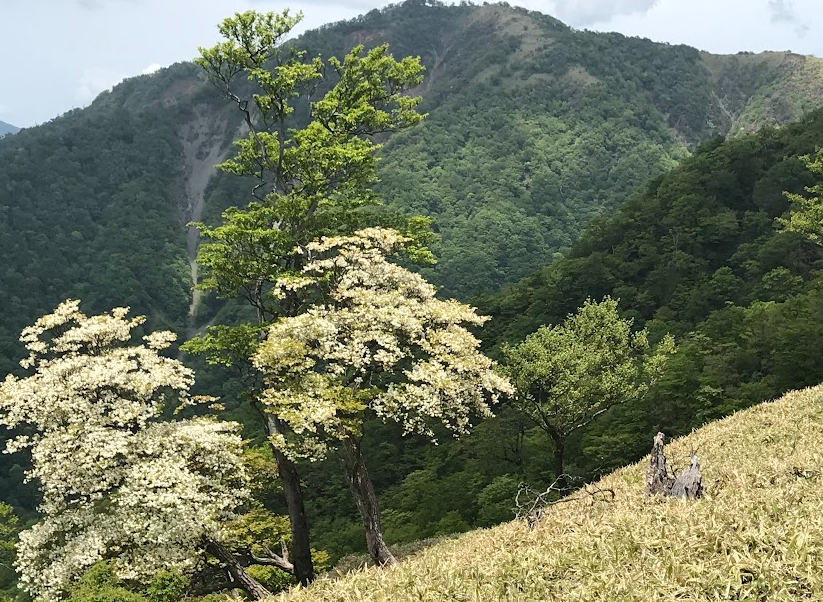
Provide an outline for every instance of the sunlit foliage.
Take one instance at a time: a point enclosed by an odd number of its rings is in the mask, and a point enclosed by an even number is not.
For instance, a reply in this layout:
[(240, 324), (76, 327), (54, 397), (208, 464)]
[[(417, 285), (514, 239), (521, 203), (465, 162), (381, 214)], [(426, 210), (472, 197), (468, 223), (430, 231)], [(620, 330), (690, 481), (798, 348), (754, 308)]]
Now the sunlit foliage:
[(23, 587), (39, 599), (55, 600), (91, 566), (102, 560), (112, 559), (119, 579), (148, 580), (159, 568), (191, 570), (201, 558), (205, 541), (223, 534), (224, 524), (247, 497), (240, 439), (235, 424), (196, 419), (167, 422), (156, 421), (170, 401), (182, 406), (199, 401), (188, 396), (194, 373), (176, 360), (160, 355), (176, 338), (169, 332), (154, 332), (143, 337), (143, 344), (128, 344), (143, 318), (127, 318), (128, 308), (116, 308), (111, 313), (88, 317), (79, 311), (79, 301), (68, 301), (24, 330), (21, 339), (30, 355), (20, 363), (29, 372), (26, 377), (7, 376), (0, 387), (0, 423), (10, 427), (24, 427), (26, 432), (8, 443), (7, 450), (30, 448), (34, 465), (27, 477), (38, 481), (43, 496), (41, 521), (21, 533), (16, 562)]

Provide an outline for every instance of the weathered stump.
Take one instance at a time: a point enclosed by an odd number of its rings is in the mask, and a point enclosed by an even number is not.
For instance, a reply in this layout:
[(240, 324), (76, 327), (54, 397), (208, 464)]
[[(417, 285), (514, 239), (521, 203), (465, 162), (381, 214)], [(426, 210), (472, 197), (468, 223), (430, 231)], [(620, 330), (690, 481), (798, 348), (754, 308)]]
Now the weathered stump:
[(702, 475), (697, 455), (692, 453), (690, 467), (678, 476), (671, 488), (669, 495), (680, 499), (696, 499), (701, 497), (703, 492)]
[(660, 431), (655, 437), (651, 452), (650, 461), (646, 476), (646, 495), (651, 496), (659, 494), (669, 497), (675, 497), (681, 499), (696, 499), (702, 496), (703, 491), (702, 480), (702, 475), (697, 455), (692, 453), (690, 467), (677, 477), (669, 473), (666, 457), (664, 451), (664, 434)]
[(661, 493), (665, 495), (670, 491), (674, 480), (668, 473), (667, 462), (664, 452), (664, 434), (659, 431), (655, 437), (651, 453), (649, 466), (647, 470), (646, 479), (647, 490), (646, 495), (650, 496)]

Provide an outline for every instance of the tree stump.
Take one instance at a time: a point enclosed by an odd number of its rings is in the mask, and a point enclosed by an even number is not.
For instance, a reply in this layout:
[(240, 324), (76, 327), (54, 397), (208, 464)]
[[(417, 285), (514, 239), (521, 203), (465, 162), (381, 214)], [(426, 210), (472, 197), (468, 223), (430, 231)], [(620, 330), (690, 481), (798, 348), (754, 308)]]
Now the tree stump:
[(690, 467), (678, 476), (671, 488), (669, 495), (680, 499), (696, 499), (701, 497), (703, 492), (702, 479), (702, 475), (697, 455), (692, 453)]
[(677, 477), (669, 473), (666, 457), (664, 451), (664, 434), (660, 431), (655, 437), (651, 452), (649, 465), (646, 475), (646, 493), (647, 497), (659, 494), (669, 497), (675, 497), (679, 499), (696, 499), (701, 497), (703, 492), (702, 475), (697, 455), (692, 453), (690, 467)]
[(647, 497), (661, 493), (665, 495), (670, 491), (674, 480), (668, 473), (667, 462), (664, 452), (664, 433), (658, 432), (654, 439), (653, 446), (651, 452), (650, 461), (646, 476)]

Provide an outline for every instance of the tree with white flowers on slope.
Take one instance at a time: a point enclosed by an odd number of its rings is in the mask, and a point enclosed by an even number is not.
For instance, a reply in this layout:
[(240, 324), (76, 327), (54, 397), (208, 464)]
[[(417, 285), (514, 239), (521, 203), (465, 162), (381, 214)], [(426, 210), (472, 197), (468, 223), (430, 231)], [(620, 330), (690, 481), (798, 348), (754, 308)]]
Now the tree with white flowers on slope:
[(100, 561), (112, 561), (119, 579), (146, 582), (159, 568), (191, 573), (210, 556), (217, 558), (227, 569), (230, 587), (245, 589), (254, 600), (269, 594), (232, 557), (222, 542), (227, 524), (245, 502), (248, 495), (238, 425), (205, 418), (164, 422), (158, 419), (169, 401), (185, 405), (199, 401), (188, 396), (194, 373), (178, 361), (159, 354), (175, 340), (172, 332), (156, 332), (145, 336), (142, 344), (130, 344), (133, 329), (142, 324), (142, 317), (127, 318), (127, 308), (115, 308), (111, 313), (89, 317), (79, 311), (79, 301), (68, 301), (24, 330), (21, 339), (30, 355), (20, 363), (30, 374), (21, 378), (10, 374), (0, 385), (0, 424), (28, 433), (9, 442), (7, 451), (30, 448), (33, 467), (27, 476), (39, 483), (43, 497), (40, 521), (20, 534), (16, 562), (22, 587), (39, 600), (59, 600), (84, 572)]
[[(366, 224), (373, 225), (379, 214), (363, 210), (379, 203), (373, 186), (377, 183), (377, 153), (386, 134), (418, 125), (424, 117), (417, 109), (422, 99), (409, 94), (423, 81), (423, 68), (418, 57), (394, 58), (385, 44), (368, 49), (358, 44), (342, 57), (315, 58), (291, 44), (284, 44), (303, 17), (285, 10), (280, 13), (241, 12), (223, 21), (218, 28), (224, 39), (211, 48), (202, 48), (196, 62), (224, 97), (241, 112), (246, 132), (236, 143), (237, 155), (217, 167), (227, 173), (247, 177), (253, 186), (251, 204), (226, 210), (218, 227), (196, 224), (203, 239), (196, 258), (206, 274), (200, 286), (225, 298), (243, 299), (257, 314), (255, 323), (211, 326), (204, 335), (189, 341), (184, 349), (242, 373), (246, 377), (244, 396), (259, 411), (258, 375), (250, 369), (249, 357), (259, 342), (259, 333), (277, 317), (296, 315), (302, 309), (289, 295), (276, 301), (269, 293), (276, 278), (301, 270), (303, 258), (292, 250), (324, 235), (347, 234)], [(296, 579), (305, 586), (315, 578), (302, 480), (295, 464), (274, 443), (270, 443), (290, 520), (292, 561)], [(257, 412), (263, 428), (274, 440), (290, 435), (277, 414)], [(411, 230), (428, 224), (428, 220), (396, 218)], [(381, 220), (394, 219), (383, 213)]]
[(436, 299), (436, 289), (419, 275), (388, 260), (411, 241), (391, 229), (367, 228), (349, 236), (326, 237), (301, 249), (307, 259), (301, 274), (277, 279), (274, 290), (275, 297), (298, 297), (305, 310), (296, 315), (275, 320), (254, 359), (257, 366), (265, 375), (267, 388), (261, 398), (268, 410), (286, 422), (296, 437), (284, 437), (276, 444), (294, 455), (317, 457), (333, 449), (341, 456), (348, 481), (366, 531), (367, 547), (373, 559), (382, 566), (396, 561), (383, 540), (379, 508), (361, 450), (362, 422), (371, 416), (400, 423), (406, 431), (433, 436), (432, 425), (439, 422), (457, 435), (470, 431), (472, 416), (490, 416), (490, 405), (511, 389), (507, 380), (496, 373), (494, 363), (479, 351), (479, 342), (467, 328), (481, 325), (487, 318), (477, 315), (473, 307), (451, 300)]

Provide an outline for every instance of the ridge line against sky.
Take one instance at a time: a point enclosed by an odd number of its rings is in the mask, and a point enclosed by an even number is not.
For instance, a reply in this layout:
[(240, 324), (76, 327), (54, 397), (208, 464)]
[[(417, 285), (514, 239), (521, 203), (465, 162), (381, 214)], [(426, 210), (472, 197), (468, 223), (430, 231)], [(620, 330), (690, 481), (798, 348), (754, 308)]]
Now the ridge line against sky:
[[(25, 128), (49, 120), (73, 108), (86, 106), (100, 93), (124, 79), (196, 57), (198, 46), (209, 46), (219, 39), (215, 24), (232, 13), (252, 8), (265, 11), (279, 11), (287, 6), (306, 15), (300, 31), (351, 18), (388, 4), (379, 0), (353, 0), (343, 3), (327, 0), (306, 0), (296, 3), (261, 0), (25, 0), (1, 0), (0, 5), (0, 24), (11, 24), (0, 37), (0, 100), (0, 120)], [(610, 31), (676, 44), (684, 43), (714, 53), (729, 54), (743, 51), (786, 50), (823, 57), (823, 18), (817, 0), (517, 0), (509, 3), (550, 14), (579, 29)]]

